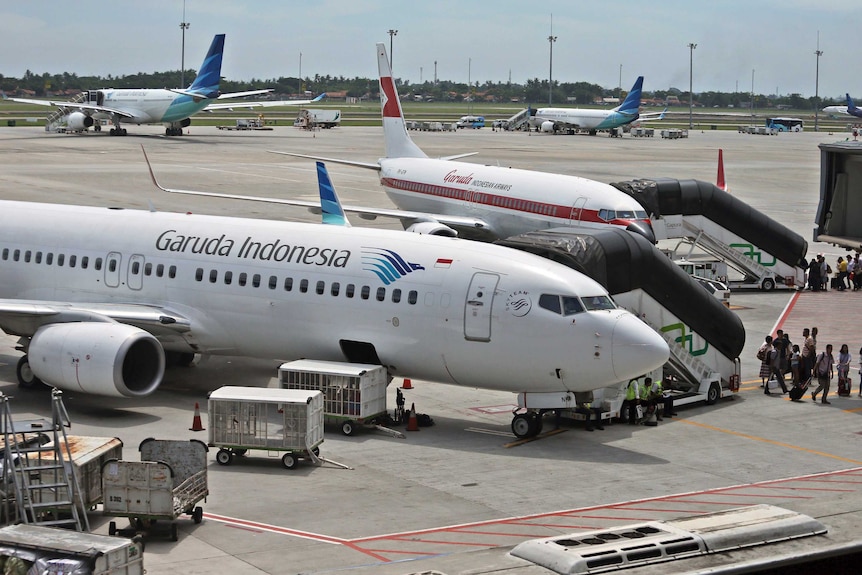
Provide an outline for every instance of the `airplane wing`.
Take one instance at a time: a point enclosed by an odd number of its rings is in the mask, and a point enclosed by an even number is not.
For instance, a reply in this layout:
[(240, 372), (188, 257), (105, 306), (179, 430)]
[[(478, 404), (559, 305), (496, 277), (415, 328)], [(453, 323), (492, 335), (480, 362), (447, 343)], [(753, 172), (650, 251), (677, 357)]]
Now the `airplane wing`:
[(667, 112), (667, 107), (662, 112), (658, 113), (659, 112), (639, 113), (637, 121), (645, 121), (654, 120), (656, 121), (664, 119)]
[[(211, 104), (205, 107), (203, 111), (209, 111), (225, 109), (251, 109), (261, 107), (294, 106), (301, 106), (321, 101), (327, 95), (323, 93), (313, 99), (307, 100), (250, 101), (221, 102)], [(229, 97), (238, 97), (236, 94), (247, 95), (246, 93), (236, 93)]]
[(115, 322), (131, 325), (144, 330), (161, 339), (178, 336), (191, 330), (191, 323), (187, 318), (163, 308), (152, 306), (130, 304), (69, 303), (65, 302), (0, 299), (0, 328), (9, 335), (32, 336), (40, 326), (49, 324), (75, 322)]
[[(406, 229), (416, 224), (425, 223), (441, 223), (454, 229), (468, 231), (472, 237), (483, 237), (489, 239), (498, 239), (484, 220), (478, 218), (441, 214), (407, 211), (398, 209), (376, 208), (342, 205), (342, 212), (356, 214), (362, 219), (373, 220), (382, 217), (397, 219), (401, 221), (402, 226)], [(143, 146), (142, 148), (153, 184), (162, 191), (170, 193), (241, 200), (302, 207), (314, 214), (321, 214), (322, 210), (320, 202), (281, 198), (260, 197), (237, 194), (230, 194), (168, 188), (161, 185), (157, 180)], [(329, 160), (338, 163), (339, 160)], [(375, 166), (378, 171), (380, 166)]]
[(65, 111), (85, 110), (110, 114), (116, 114), (122, 117), (130, 118), (134, 116), (126, 111), (98, 105), (68, 101), (60, 101), (4, 97), (3, 99), (8, 101), (50, 107), (55, 107)]

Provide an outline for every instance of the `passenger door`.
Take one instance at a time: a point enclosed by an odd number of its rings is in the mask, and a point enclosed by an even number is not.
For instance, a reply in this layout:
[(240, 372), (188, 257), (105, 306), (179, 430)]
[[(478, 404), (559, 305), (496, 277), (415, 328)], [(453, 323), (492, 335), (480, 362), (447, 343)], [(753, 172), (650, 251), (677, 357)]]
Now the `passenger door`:
[(491, 341), (491, 326), (492, 310), (496, 287), (499, 280), (499, 275), (479, 272), (474, 274), (468, 290), (465, 306), (464, 333), (465, 339), (473, 341)]

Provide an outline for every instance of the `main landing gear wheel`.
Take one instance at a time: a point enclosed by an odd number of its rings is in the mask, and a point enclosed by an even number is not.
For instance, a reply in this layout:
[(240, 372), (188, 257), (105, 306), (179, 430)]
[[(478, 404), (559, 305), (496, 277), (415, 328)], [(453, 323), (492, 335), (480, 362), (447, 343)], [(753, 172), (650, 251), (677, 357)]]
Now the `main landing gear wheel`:
[(111, 128), (109, 132), (111, 136), (126, 136), (127, 132), (125, 128)]
[(517, 438), (521, 439), (535, 436), (541, 432), (542, 426), (542, 422), (538, 413), (530, 412), (522, 414), (518, 414), (514, 416), (511, 425), (512, 432)]
[(24, 355), (19, 360), (17, 364), (16, 371), (19, 386), (24, 389), (33, 389), (42, 385), (42, 381), (34, 374), (30, 366), (28, 356)]

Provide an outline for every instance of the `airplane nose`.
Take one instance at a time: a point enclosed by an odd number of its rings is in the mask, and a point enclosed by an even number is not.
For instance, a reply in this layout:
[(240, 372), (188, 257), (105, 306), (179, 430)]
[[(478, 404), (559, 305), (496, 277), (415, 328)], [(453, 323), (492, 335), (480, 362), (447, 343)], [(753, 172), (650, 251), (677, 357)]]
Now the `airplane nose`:
[(654, 232), (651, 226), (648, 222), (638, 221), (632, 221), (626, 228), (627, 231), (639, 234), (643, 236), (652, 244), (656, 244), (656, 240)]
[(641, 376), (667, 362), (669, 358), (669, 347), (662, 337), (646, 324), (630, 313), (626, 313), (620, 316), (613, 329), (612, 342), (612, 362), (615, 375), (620, 381), (624, 381)]

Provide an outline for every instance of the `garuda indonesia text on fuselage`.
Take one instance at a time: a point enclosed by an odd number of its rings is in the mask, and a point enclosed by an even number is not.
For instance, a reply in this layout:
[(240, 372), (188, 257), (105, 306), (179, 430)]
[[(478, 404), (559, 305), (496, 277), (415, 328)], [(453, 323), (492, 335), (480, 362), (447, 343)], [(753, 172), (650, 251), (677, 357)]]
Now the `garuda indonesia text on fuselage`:
[(114, 127), (110, 131), (110, 135), (126, 135), (126, 129), (121, 127), (122, 123), (139, 125), (165, 123), (167, 136), (182, 136), (182, 129), (190, 125), (190, 117), (204, 110), (208, 111), (236, 107), (250, 107), (288, 105), (302, 105), (321, 99), (325, 93), (312, 100), (301, 100), (250, 102), (246, 101), (218, 102), (222, 100), (272, 92), (268, 89), (221, 94), (219, 89), (225, 34), (215, 35), (198, 73), (192, 84), (188, 88), (174, 89), (115, 89), (111, 88), (85, 91), (75, 100), (61, 101), (15, 98), (3, 98), (12, 101), (58, 108), (58, 114), (65, 119), (67, 131), (83, 131), (91, 127), (100, 132), (101, 125), (94, 120), (106, 119), (111, 121)]

